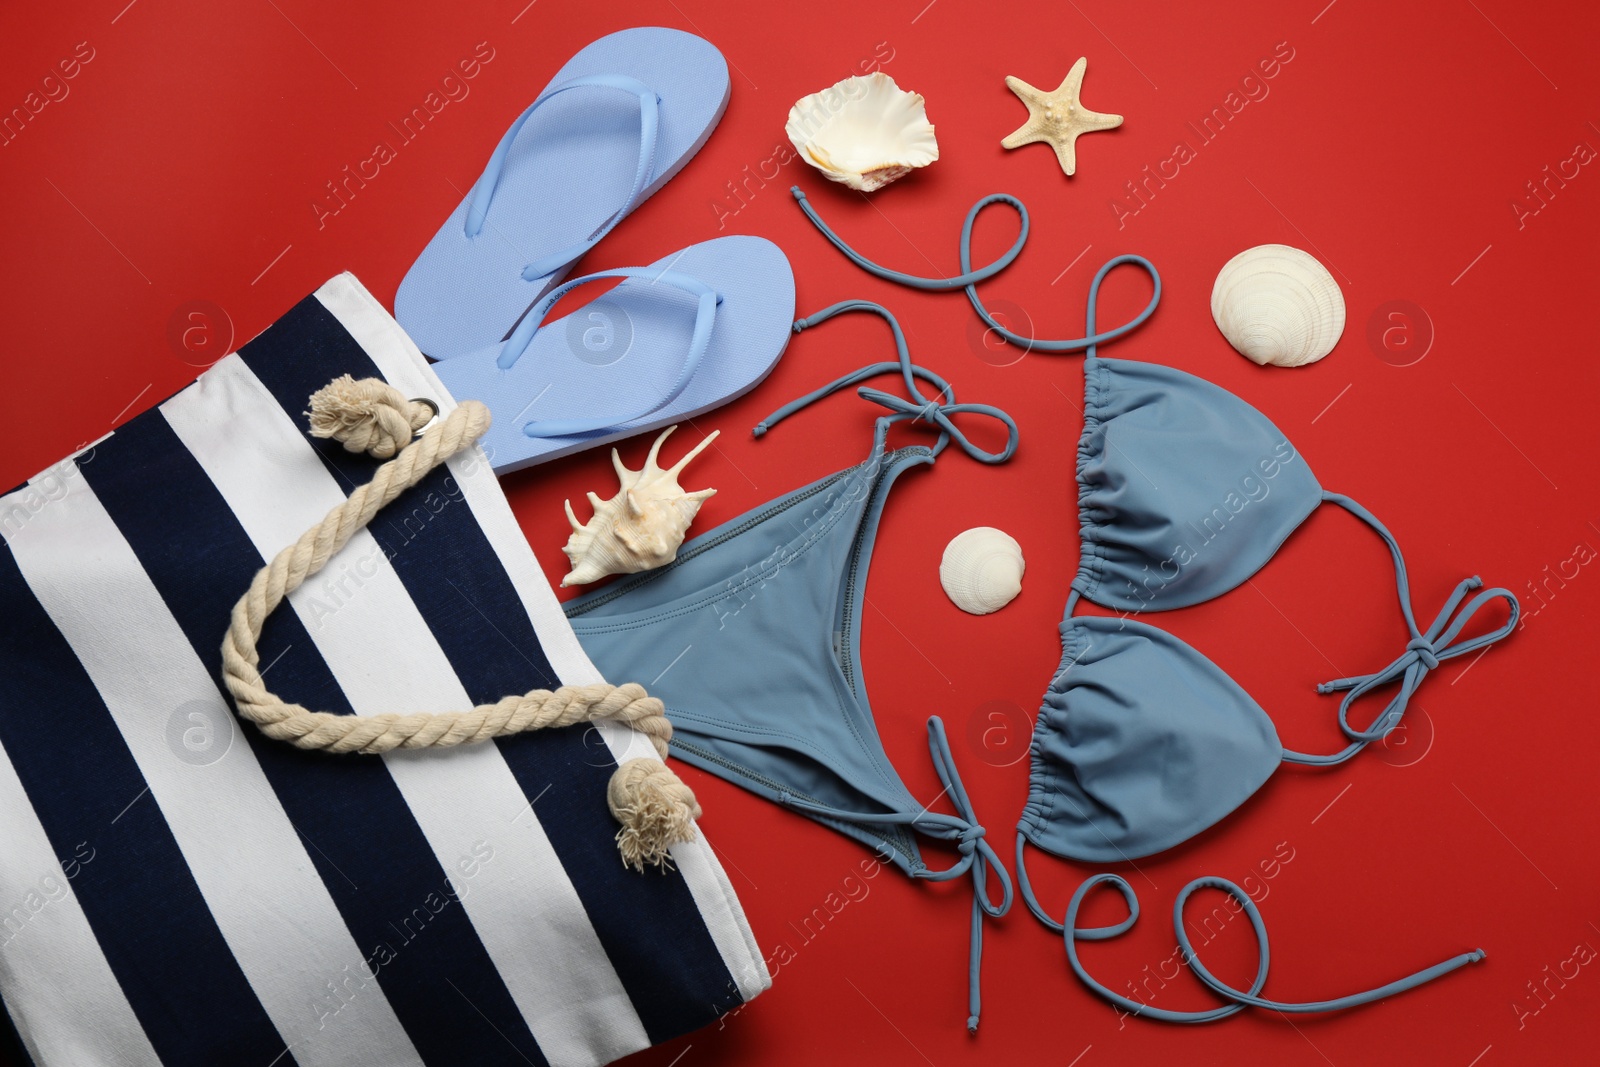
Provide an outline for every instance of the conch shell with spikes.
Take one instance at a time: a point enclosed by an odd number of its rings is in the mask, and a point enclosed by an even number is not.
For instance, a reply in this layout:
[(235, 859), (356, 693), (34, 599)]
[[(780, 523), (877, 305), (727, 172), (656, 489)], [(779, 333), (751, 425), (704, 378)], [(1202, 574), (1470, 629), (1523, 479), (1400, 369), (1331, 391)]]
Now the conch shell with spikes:
[(676, 480), (685, 467), (721, 433), (715, 430), (669, 469), (659, 467), (657, 461), (662, 444), (677, 427), (673, 425), (654, 441), (643, 468), (634, 472), (623, 463), (616, 448), (611, 454), (620, 483), (618, 494), (606, 501), (591, 492), (587, 495), (594, 512), (588, 523), (580, 524), (568, 499), (564, 507), (573, 531), (563, 550), (572, 565), (560, 584), (564, 587), (590, 583), (609, 575), (641, 572), (671, 563), (702, 503), (716, 492), (715, 488), (686, 493)]

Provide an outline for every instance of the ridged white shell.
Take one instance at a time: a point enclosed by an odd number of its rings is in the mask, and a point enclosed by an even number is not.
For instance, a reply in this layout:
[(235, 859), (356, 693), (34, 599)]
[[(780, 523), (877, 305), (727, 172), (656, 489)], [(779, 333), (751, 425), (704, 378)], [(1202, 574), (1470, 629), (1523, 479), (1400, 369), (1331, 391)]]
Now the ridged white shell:
[(865, 77), (850, 77), (825, 90), (803, 97), (790, 109), (785, 131), (801, 158), (832, 180), (864, 192), (873, 192), (912, 171), (938, 160), (939, 154), (934, 127), (928, 120), (922, 95), (900, 90), (892, 78), (879, 71)]
[(1217, 275), (1211, 298), (1211, 311), (1218, 328), (1234, 348), (1257, 364), (1296, 367), (1316, 362), (1332, 351), (1345, 326), (1345, 303), (1337, 282), (1318, 260), (1301, 250), (1278, 243), (1249, 248), (1232, 258)]
[(940, 565), (940, 582), (952, 602), (962, 610), (975, 615), (989, 614), (1009, 604), (1020, 592), (1024, 568), (1024, 561), (1020, 545), (1008, 534), (992, 527), (978, 527), (964, 531), (951, 540), (945, 548)]
[(613, 463), (621, 485), (618, 493), (609, 500), (601, 500), (593, 491), (587, 495), (594, 512), (589, 522), (580, 525), (568, 499), (564, 508), (573, 532), (563, 550), (573, 566), (561, 583), (562, 587), (589, 583), (611, 574), (633, 573), (661, 566), (674, 560), (685, 534), (705, 499), (716, 493), (714, 488), (686, 494), (676, 479), (686, 466), (720, 434), (715, 430), (666, 471), (656, 464), (662, 443), (677, 427), (672, 425), (654, 441), (644, 465), (638, 472), (625, 467), (616, 448), (612, 450)]

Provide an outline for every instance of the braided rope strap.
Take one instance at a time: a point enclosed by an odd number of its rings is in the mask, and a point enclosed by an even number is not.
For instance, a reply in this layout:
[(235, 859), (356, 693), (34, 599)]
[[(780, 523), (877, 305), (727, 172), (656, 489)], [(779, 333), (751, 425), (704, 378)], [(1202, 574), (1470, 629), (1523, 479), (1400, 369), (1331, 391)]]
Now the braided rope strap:
[[(455, 746), (533, 730), (609, 719), (627, 724), (647, 736), (664, 762), (673, 730), (661, 704), (637, 684), (564, 686), (554, 691), (536, 690), (458, 712), (347, 716), (312, 710), (284, 701), (267, 689), (259, 671), (258, 643), (266, 618), (389, 503), (455, 454), (473, 445), (490, 426), (490, 414), (482, 403), (466, 401), (413, 441), (413, 434), (436, 414), (427, 404), (412, 401), (380, 379), (353, 380), (347, 375), (312, 395), (310, 416), (313, 436), (340, 440), (348, 450), (393, 457), (376, 469), (373, 477), (259, 571), (234, 608), (222, 649), (224, 680), (241, 716), (255, 723), (267, 737), (326, 752), (378, 754), (392, 750)], [(624, 864), (637, 868), (670, 864), (669, 845), (694, 840), (693, 820), (702, 813), (692, 791), (661, 761), (636, 757), (619, 765), (606, 791), (610, 810), (621, 826), (616, 839)]]

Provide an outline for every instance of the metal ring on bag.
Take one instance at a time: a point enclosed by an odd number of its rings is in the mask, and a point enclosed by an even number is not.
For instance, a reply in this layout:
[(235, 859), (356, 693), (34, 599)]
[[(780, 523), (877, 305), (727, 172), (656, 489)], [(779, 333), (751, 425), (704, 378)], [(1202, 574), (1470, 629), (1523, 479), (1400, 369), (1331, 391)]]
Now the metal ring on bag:
[(422, 435), (440, 419), (440, 410), (438, 404), (430, 398), (422, 397), (414, 397), (408, 402), (425, 405), (434, 413), (429, 421), (414, 432), (414, 437)]

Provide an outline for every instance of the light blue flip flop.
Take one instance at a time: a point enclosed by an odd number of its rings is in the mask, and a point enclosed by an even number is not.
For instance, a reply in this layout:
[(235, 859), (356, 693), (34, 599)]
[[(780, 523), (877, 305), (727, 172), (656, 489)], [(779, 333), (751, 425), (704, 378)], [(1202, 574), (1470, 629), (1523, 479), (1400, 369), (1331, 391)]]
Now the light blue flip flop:
[(395, 297), (395, 317), (426, 355), (448, 360), (506, 338), (525, 311), (556, 284), (593, 244), (677, 173), (706, 142), (725, 110), (731, 85), (721, 52), (702, 38), (674, 29), (641, 26), (604, 36), (579, 51), (507, 130), (473, 189), (449, 216), (406, 274)]
[[(482, 441), (496, 473), (503, 474), (700, 415), (748, 392), (768, 375), (786, 347), (794, 320), (795, 290), (791, 267), (781, 248), (762, 238), (737, 234), (696, 244), (647, 267), (604, 270), (562, 283), (535, 303), (507, 340), (435, 365), (433, 369), (456, 400), (477, 399), (489, 406), (494, 422)], [(562, 319), (543, 324), (544, 315), (567, 293), (588, 282), (624, 278), (615, 288)]]

